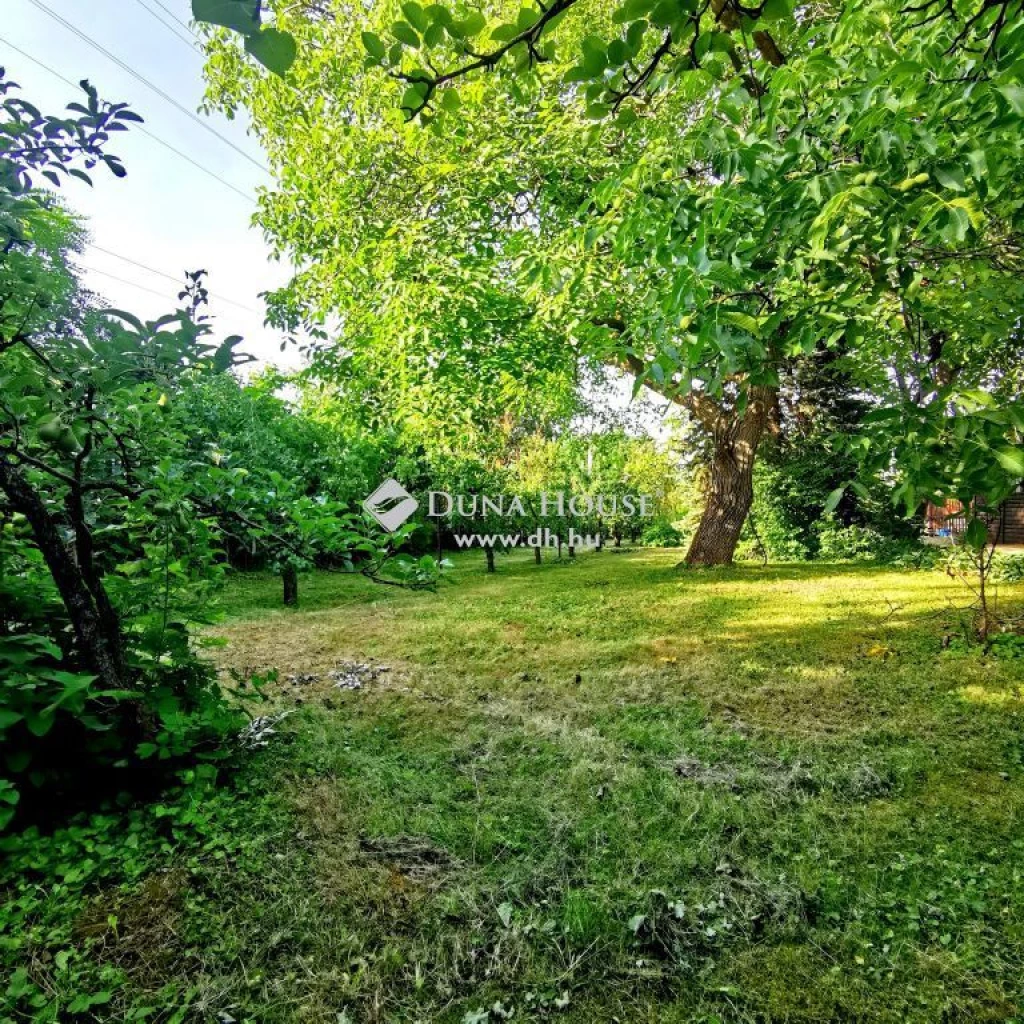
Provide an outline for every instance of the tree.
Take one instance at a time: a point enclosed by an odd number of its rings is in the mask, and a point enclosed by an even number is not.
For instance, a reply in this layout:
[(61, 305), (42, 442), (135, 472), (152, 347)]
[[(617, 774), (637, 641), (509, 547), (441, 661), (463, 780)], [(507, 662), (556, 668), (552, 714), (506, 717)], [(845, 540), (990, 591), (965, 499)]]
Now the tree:
[[(110, 690), (125, 690), (128, 681), (119, 619), (92, 562), (92, 538), (86, 524), (85, 495), (123, 486), (123, 481), (107, 481), (109, 488), (86, 478), (89, 463), (108, 427), (95, 380), (83, 380), (78, 374), (94, 355), (79, 338), (63, 352), (48, 351), (37, 338), (41, 310), (51, 299), (36, 271), (42, 247), (35, 243), (33, 231), (53, 221), (53, 200), (33, 189), (38, 176), (57, 186), (67, 174), (88, 179), (86, 171), (102, 162), (119, 177), (125, 173), (117, 159), (103, 151), (111, 131), (139, 118), (122, 105), (101, 104), (94, 89), (82, 82), (88, 104), (69, 107), (77, 116), (65, 119), (42, 115), (33, 105), (15, 95), (16, 86), (0, 71), (0, 94), (8, 121), (0, 130), (0, 225), (5, 243), (0, 268), (0, 356), (4, 357), (3, 372), (3, 445), (0, 449), (0, 487), (12, 509), (26, 518), (64, 602), (87, 666), (99, 675)], [(74, 555), (65, 544), (57, 517), (24, 468), (28, 466), (61, 483), (77, 546)], [(100, 343), (115, 362), (126, 354), (126, 334), (114, 332)], [(167, 334), (158, 341), (153, 331), (147, 339), (162, 351)], [(179, 356), (188, 342), (175, 336), (173, 343)], [(41, 451), (52, 453), (52, 462), (38, 456)]]
[(989, 390), (966, 390), (950, 385), (928, 395), (925, 400), (876, 411), (868, 415), (862, 432), (852, 442), (852, 448), (861, 456), (867, 475), (895, 477), (894, 500), (902, 502), (909, 511), (918, 508), (924, 499), (942, 507), (948, 500), (961, 503), (967, 523), (962, 542), (970, 568), (967, 580), (977, 598), (977, 634), (986, 644), (995, 625), (989, 601), (989, 583), (998, 536), (998, 505), (1024, 481), (1024, 402), (1020, 397), (1019, 367)]
[[(628, 3), (590, 6), (585, 27), (574, 16), (583, 5), (562, 2), (506, 20), (413, 5), (376, 5), (362, 21), (279, 11), (278, 21), (296, 33), (300, 55), (284, 83), (254, 79), (220, 46), (209, 63), (214, 100), (227, 108), (246, 101), (286, 185), (263, 203), (259, 218), (281, 247), (300, 257), (333, 253), (288, 292), (288, 306), (322, 319), (330, 310), (377, 307), (372, 296), (396, 287), (428, 321), (432, 305), (470, 290), (475, 280), (500, 281), (566, 344), (565, 358), (589, 357), (620, 367), (689, 410), (714, 438), (705, 513), (686, 560), (692, 565), (730, 561), (751, 501), (755, 455), (775, 412), (780, 375), (799, 355), (843, 343), (860, 385), (889, 400), (888, 378), (924, 358), (979, 379), (1005, 363), (1008, 314), (1019, 298), (1019, 181), (1012, 171), (1021, 116), (1019, 8), (1013, 3), (973, 5), (965, 22), (938, 5), (894, 12), (883, 2), (815, 7), (796, 19), (788, 5)], [(347, 99), (343, 106), (315, 102), (327, 82)], [(387, 76), (402, 84), (390, 98), (380, 84)], [(433, 341), (436, 360), (446, 351), (444, 335)]]
[[(33, 763), (46, 736), (49, 754), (71, 760), (79, 752), (109, 767), (149, 757), (176, 758), (239, 727), (237, 707), (219, 687), (215, 671), (195, 653), (189, 626), (209, 619), (210, 592), (225, 572), (224, 536), (244, 531), (283, 564), (312, 565), (322, 558), (381, 582), (420, 587), (434, 581), (437, 567), (431, 559), (394, 558), (400, 535), (381, 541), (346, 502), (329, 500), (291, 465), (290, 477), (259, 465), (257, 450), (247, 450), (255, 470), (225, 465), (213, 448), (219, 429), (200, 440), (187, 413), (221, 386), (239, 360), (237, 335), (212, 342), (202, 272), (190, 273), (181, 295), (184, 309), (147, 323), (127, 312), (96, 309), (92, 297), (79, 290), (66, 258), (82, 234), (51, 193), (35, 188), (38, 177), (54, 185), (101, 162), (120, 177), (125, 170), (105, 149), (111, 132), (137, 119), (121, 105), (104, 104), (85, 82), (86, 103), (71, 105), (72, 118), (49, 117), (13, 94), (15, 88), (0, 71), (5, 120), (0, 129), (0, 341), (0, 724), (7, 770), (48, 779)], [(0, 802), (10, 804), (7, 780), (0, 780)]]
[(274, 371), (265, 371), (248, 385), (227, 374), (198, 381), (173, 407), (174, 419), (189, 436), (189, 451), (204, 467), (195, 477), (194, 500), (205, 513), (215, 517), (233, 564), (266, 564), (282, 576), (284, 604), (299, 604), (299, 572), (316, 567), (332, 571), (357, 572), (379, 584), (398, 583), (416, 589), (431, 587), (438, 581), (438, 564), (432, 560), (411, 558), (398, 552), (412, 531), (405, 528), (385, 537), (359, 508), (362, 500), (387, 476), (388, 446), (359, 433), (345, 420), (317, 418), (312, 411), (329, 412), (330, 405), (306, 408), (277, 394), (294, 382)]

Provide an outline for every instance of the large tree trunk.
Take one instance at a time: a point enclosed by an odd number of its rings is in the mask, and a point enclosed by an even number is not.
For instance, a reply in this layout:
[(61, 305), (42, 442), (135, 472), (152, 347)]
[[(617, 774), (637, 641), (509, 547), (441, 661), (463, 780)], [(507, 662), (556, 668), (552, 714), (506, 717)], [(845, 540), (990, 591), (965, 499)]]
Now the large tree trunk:
[[(717, 400), (701, 391), (658, 385), (646, 374), (647, 364), (635, 354), (626, 353), (615, 364), (635, 376), (651, 389), (686, 408), (712, 436), (714, 447), (704, 511), (683, 565), (730, 565), (753, 500), (753, 467), (758, 446), (766, 430), (772, 425), (778, 402), (778, 388), (759, 385), (743, 386), (743, 381), (733, 380), (746, 404), (740, 409), (734, 401)], [(616, 317), (595, 322), (623, 334), (627, 325)], [(776, 50), (773, 55), (762, 52), (773, 65), (779, 66), (785, 59), (766, 35), (767, 42)]]
[(753, 472), (757, 448), (768, 426), (775, 401), (774, 389), (762, 387), (750, 387), (746, 406), (742, 412), (724, 409), (716, 404), (713, 414), (706, 408), (698, 415), (712, 434), (714, 449), (709, 472), (705, 509), (685, 559), (687, 566), (731, 565), (739, 538), (753, 501)]
[(17, 466), (0, 455), (0, 485), (14, 510), (25, 516), (68, 613), (75, 635), (77, 646), (88, 667), (100, 677), (104, 688), (123, 690), (129, 688), (130, 678), (125, 662), (123, 640), (118, 619), (99, 579), (87, 580), (61, 534), (59, 526), (42, 499)]

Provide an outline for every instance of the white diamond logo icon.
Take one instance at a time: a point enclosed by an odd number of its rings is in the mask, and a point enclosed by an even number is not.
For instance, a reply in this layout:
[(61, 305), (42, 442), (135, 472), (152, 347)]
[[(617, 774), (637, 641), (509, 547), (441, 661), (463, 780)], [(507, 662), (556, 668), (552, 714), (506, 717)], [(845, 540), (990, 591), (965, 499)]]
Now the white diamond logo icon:
[(388, 532), (394, 532), (412, 516), (420, 505), (399, 482), (393, 479), (388, 479), (377, 488), (363, 503), (364, 510), (374, 518), (377, 523)]

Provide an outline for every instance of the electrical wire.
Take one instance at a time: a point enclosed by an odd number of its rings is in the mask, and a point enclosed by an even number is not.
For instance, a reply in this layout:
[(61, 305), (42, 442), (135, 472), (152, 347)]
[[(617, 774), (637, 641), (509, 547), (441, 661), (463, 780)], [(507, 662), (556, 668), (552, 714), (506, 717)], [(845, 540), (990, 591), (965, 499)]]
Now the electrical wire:
[(159, 7), (174, 21), (192, 35), (196, 38), (196, 34), (189, 24), (181, 19), (161, 0), (152, 0)]
[(179, 29), (146, 4), (145, 0), (136, 0), (136, 3), (170, 32), (175, 36), (175, 38), (182, 42), (193, 51), (199, 51), (194, 37), (187, 37), (182, 34)]
[(85, 271), (103, 276), (120, 283), (155, 296), (166, 301), (168, 296), (165, 294), (110, 273), (87, 265), (82, 265), (80, 269)]
[[(255, 203), (255, 198), (189, 156), (148, 129), (143, 125), (135, 125), (133, 129), (139, 131), (193, 166), (208, 176), (225, 186), (250, 203)], [(80, 84), (72, 81), (45, 63), (0, 35), (0, 41), (19, 54), (73, 89), (81, 88)]]
[[(120, 283), (137, 289), (165, 300), (169, 297), (166, 294), (111, 273), (83, 263), (79, 269), (103, 276)], [(88, 248), (93, 248), (167, 279), (175, 283), (179, 291), (184, 290), (184, 282), (164, 273), (145, 266), (87, 242)], [(211, 298), (237, 306), (242, 309), (258, 315), (258, 311), (212, 293), (208, 293)]]
[[(172, 282), (179, 288), (183, 288), (183, 282), (172, 275), (98, 245), (90, 242), (87, 247)], [(137, 125), (146, 135), (175, 152), (204, 172), (208, 174), (249, 201), (253, 199), (211, 171), (187, 157), (168, 143)], [(1, 36), (0, 41), (61, 81), (73, 88), (79, 87), (54, 69)], [(164, 294), (97, 268), (85, 266), (84, 269), (161, 298), (167, 298)], [(260, 315), (257, 309), (210, 291), (210, 297), (256, 315)]]
[(263, 172), (270, 174), (269, 169), (176, 100), (165, 91), (101, 45), (72, 23), (58, 14), (40, 0), (28, 0), (31, 4), (93, 48), (208, 132), (213, 135)]
[[(184, 286), (182, 279), (156, 269), (138, 261), (107, 249), (95, 243), (88, 242), (87, 247), (161, 277), (175, 283), (179, 288)], [(259, 311), (251, 307), (213, 292), (209, 292), (210, 297), (229, 304), (255, 315), (260, 315)]]

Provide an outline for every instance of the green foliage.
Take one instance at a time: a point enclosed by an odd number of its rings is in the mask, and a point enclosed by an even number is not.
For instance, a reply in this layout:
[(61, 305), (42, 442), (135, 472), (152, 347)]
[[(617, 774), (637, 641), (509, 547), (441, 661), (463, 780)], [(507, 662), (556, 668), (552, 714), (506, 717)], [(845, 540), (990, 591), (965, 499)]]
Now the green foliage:
[[(191, 434), (190, 448), (203, 463), (202, 500), (216, 518), (231, 564), (247, 567), (269, 566), (279, 572), (327, 566), (414, 586), (432, 586), (439, 577), (438, 566), (395, 555), (412, 536), (407, 528), (385, 538), (360, 510), (361, 501), (383, 480), (397, 472), (400, 446), (383, 431), (374, 435), (359, 428), (337, 402), (317, 395), (308, 387), (269, 371), (245, 385), (228, 375), (206, 378), (175, 404), (172, 418)], [(298, 401), (286, 401), (279, 392), (299, 386)]]
[[(928, 494), (972, 487), (993, 502), (1021, 463), (1019, 429), (1008, 411), (1000, 423), (967, 396), (985, 395), (1000, 409), (1018, 385), (1021, 338), (1012, 328), (1021, 302), (1018, 92), (1024, 36), (1001, 3), (959, 23), (936, 4), (931, 17), (880, 2), (836, 5), (797, 19), (787, 5), (649, 5), (627, 1), (582, 14), (571, 2), (540, 9), (492, 8), (474, 15), (442, 5), (383, 4), (356, 17), (310, 17), (280, 9), (303, 53), (292, 72), (293, 92), (254, 78), (225, 47), (213, 46), (208, 71), (214, 101), (229, 110), (246, 103), (288, 175), (257, 215), (271, 239), (305, 269), (271, 303), (283, 325), (343, 323), (338, 339), (320, 330), (312, 345), (325, 377), (386, 382), (380, 393), (448, 424), (450, 408), (502, 409), (506, 383), (531, 380), (533, 396), (584, 361), (614, 366), (711, 422), (715, 404), (736, 420), (751, 390), (779, 395), (795, 362), (824, 353), (846, 374), (840, 390), (889, 420), (890, 432), (871, 422), (834, 468), (837, 507), (858, 464), (873, 502), (895, 459), (897, 499), (913, 513)], [(344, 110), (321, 101), (325, 80), (348, 98)], [(810, 506), (795, 543), (813, 546)], [(941, 465), (951, 435), (961, 451)], [(398, 106), (428, 126), (406, 124)]]
[[(324, 432), (273, 397), (274, 383), (245, 388), (231, 376), (241, 338), (212, 341), (202, 271), (185, 274), (182, 310), (149, 322), (118, 309), (100, 312), (78, 287), (66, 257), (80, 242), (80, 230), (47, 193), (31, 190), (33, 174), (55, 183), (101, 160), (119, 177), (124, 169), (103, 149), (110, 132), (137, 118), (118, 105), (101, 104), (86, 84), (87, 105), (72, 105), (75, 119), (46, 118), (21, 99), (5, 99), (9, 120), (0, 126), (0, 206), (6, 218), (7, 245), (0, 250), (0, 641), (0, 733), (4, 743), (3, 817), (15, 803), (30, 817), (45, 800), (25, 801), (25, 795), (78, 798), (91, 784), (99, 792), (142, 763), (221, 758), (245, 720), (244, 704), (260, 695), (243, 677), (228, 691), (220, 687), (213, 666), (200, 656), (195, 630), (214, 621), (214, 595), (226, 572), (230, 545), (259, 546), (278, 567), (330, 564), (402, 587), (432, 587), (440, 569), (431, 559), (395, 558), (406, 533), (382, 539), (352, 507), (352, 492), (333, 498), (322, 485), (330, 455), (316, 450)], [(236, 445), (253, 469), (238, 464), (219, 445)], [(0, 94), (10, 97), (14, 87), (0, 73)]]
[(910, 512), (925, 499), (941, 506), (948, 500), (959, 501), (966, 510), (969, 521), (965, 536), (968, 543), (977, 550), (984, 548), (988, 531), (983, 517), (996, 511), (1000, 502), (1017, 488), (1021, 478), (1018, 458), (1024, 450), (1018, 440), (1024, 433), (1024, 404), (1015, 393), (1016, 382), (1009, 374), (1000, 381), (995, 394), (988, 390), (944, 387), (930, 401), (874, 412), (865, 417), (864, 433), (851, 443), (871, 472), (884, 473), (893, 458), (898, 468), (899, 483), (893, 492), (893, 502), (902, 502)]
[(998, 658), (1024, 660), (1024, 634), (1009, 632), (999, 633), (992, 637), (988, 645), (988, 652)]
[(857, 525), (844, 526), (831, 515), (825, 517), (816, 524), (818, 543), (817, 555), (821, 560), (830, 562), (843, 561), (885, 561), (884, 552), (887, 539), (870, 528)]
[(997, 553), (993, 566), (993, 575), (996, 580), (1007, 583), (1017, 583), (1024, 582), (1024, 554), (1013, 554), (1001, 555)]
[(4, 669), (5, 686), (3, 707), (0, 711), (0, 738), (3, 738), (8, 769), (17, 764), (27, 765), (30, 756), (11, 734), (14, 727), (22, 723), (33, 738), (42, 738), (51, 732), (61, 711), (72, 715), (88, 728), (104, 729), (103, 721), (85, 716), (87, 702), (104, 697), (120, 698), (125, 694), (97, 691), (92, 688), (96, 677), (82, 673), (72, 673), (61, 670), (62, 653), (56, 645), (39, 636), (27, 634), (0, 638), (0, 664)]
[[(195, 465), (186, 458), (188, 432), (163, 411), (210, 365), (224, 346), (203, 344), (201, 331), (183, 315), (146, 325), (125, 313), (116, 320), (88, 320), (79, 334), (66, 333), (57, 344), (37, 332), (28, 351), (11, 347), (0, 360), (4, 393), (3, 454), (20, 477), (55, 509), (66, 509), (67, 527), (76, 541), (81, 590), (60, 592), (64, 604), (91, 594), (96, 603), (95, 628), (58, 603), (49, 564), (61, 555), (13, 490), (3, 539), (0, 584), (6, 598), (0, 660), (5, 670), (2, 700), (6, 765), (11, 780), (66, 789), (80, 774), (82, 757), (95, 766), (122, 767), (139, 758), (175, 759), (213, 741), (214, 749), (245, 720), (235, 703), (225, 701), (210, 666), (198, 660), (189, 629), (210, 619), (212, 590), (223, 575), (216, 525), (196, 507)], [(104, 627), (113, 658), (99, 662), (89, 644)]]
[(243, 37), (245, 51), (278, 77), (284, 78), (296, 59), (297, 49), (295, 39), (291, 34), (272, 27), (264, 26), (261, 19), (262, 0), (192, 0), (192, 13), (196, 22), (212, 24), (230, 29)]
[(658, 519), (646, 527), (641, 536), (641, 545), (653, 547), (679, 547), (683, 544), (684, 536), (668, 519)]
[[(175, 889), (183, 869), (194, 877), (210, 865), (230, 862), (241, 875), (250, 876), (262, 865), (263, 829), (268, 833), (284, 827), (281, 809), (265, 799), (266, 786), (239, 764), (233, 780), (224, 786), (212, 764), (180, 771), (174, 781), (149, 803), (109, 802), (47, 830), (34, 826), (0, 838), (0, 891), (5, 895), (0, 906), (0, 961), (5, 968), (0, 997), (5, 1011), (40, 1019), (88, 1013), (100, 1019), (148, 1020), (158, 1013), (169, 1020), (180, 1019), (191, 998), (183, 991), (154, 992), (122, 1015), (111, 1007), (123, 1005), (132, 972), (130, 963), (108, 963), (102, 951), (106, 943), (133, 942), (132, 962), (147, 943), (136, 923), (148, 921), (163, 929), (177, 910)], [(50, 950), (45, 975), (32, 969), (30, 949)], [(18, 887), (27, 876), (46, 880), (46, 886)]]

